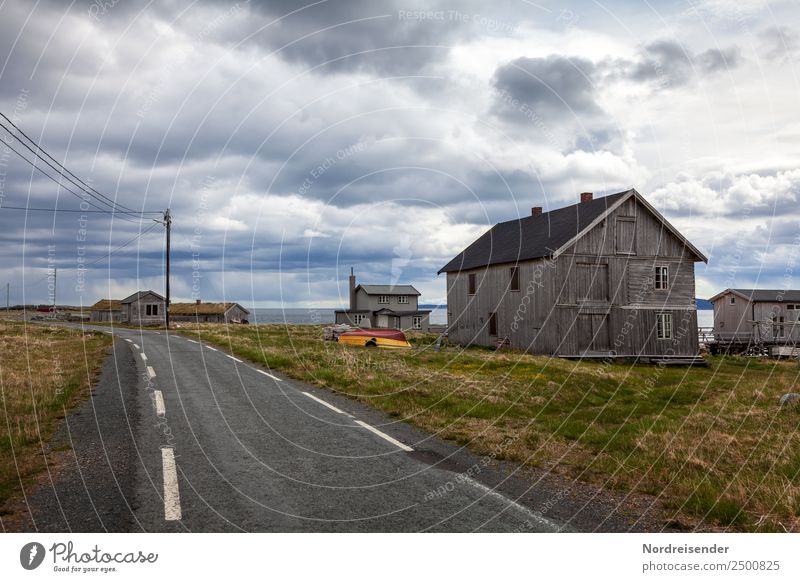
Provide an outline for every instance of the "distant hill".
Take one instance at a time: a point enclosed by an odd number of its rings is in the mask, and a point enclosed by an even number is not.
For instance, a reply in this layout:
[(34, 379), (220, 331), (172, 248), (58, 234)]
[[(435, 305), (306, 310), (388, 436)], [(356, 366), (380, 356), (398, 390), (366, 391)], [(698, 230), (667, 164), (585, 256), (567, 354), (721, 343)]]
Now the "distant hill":
[(709, 301), (705, 299), (696, 298), (696, 305), (698, 310), (713, 310), (713, 304)]

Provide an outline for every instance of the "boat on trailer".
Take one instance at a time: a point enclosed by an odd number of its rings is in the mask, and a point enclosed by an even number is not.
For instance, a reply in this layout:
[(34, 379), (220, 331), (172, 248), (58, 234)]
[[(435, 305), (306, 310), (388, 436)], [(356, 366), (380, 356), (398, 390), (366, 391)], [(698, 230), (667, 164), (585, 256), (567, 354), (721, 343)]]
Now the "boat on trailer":
[(407, 349), (412, 347), (401, 330), (385, 329), (356, 329), (338, 335), (338, 342), (349, 345), (354, 345), (368, 347), (378, 347), (388, 349)]

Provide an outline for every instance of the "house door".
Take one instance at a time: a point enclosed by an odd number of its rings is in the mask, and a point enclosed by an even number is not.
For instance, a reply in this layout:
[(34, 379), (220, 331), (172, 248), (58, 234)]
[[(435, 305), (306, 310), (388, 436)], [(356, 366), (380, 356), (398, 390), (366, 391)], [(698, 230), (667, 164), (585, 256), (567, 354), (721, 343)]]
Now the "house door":
[(388, 328), (389, 326), (389, 316), (387, 315), (381, 314), (383, 315), (378, 315), (377, 323), (377, 327), (382, 328)]
[(588, 352), (606, 352), (610, 351), (610, 346), (609, 331), (606, 314), (579, 314), (576, 328), (578, 345), (581, 353)]

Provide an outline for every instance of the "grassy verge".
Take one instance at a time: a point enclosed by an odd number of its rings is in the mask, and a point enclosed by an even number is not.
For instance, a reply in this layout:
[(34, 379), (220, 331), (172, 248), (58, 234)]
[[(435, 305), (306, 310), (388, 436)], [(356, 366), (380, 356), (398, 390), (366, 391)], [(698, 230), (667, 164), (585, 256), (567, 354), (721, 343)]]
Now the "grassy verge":
[(0, 507), (20, 493), (22, 485), (30, 483), (45, 466), (44, 445), (50, 438), (57, 419), (62, 418), (67, 410), (89, 394), (91, 384), (103, 360), (105, 350), (113, 340), (102, 334), (85, 334), (71, 329), (0, 320), (0, 409), (2, 413), (0, 420)]
[(777, 403), (782, 393), (798, 391), (798, 363), (723, 357), (711, 358), (709, 368), (669, 368), (618, 363), (577, 362), (479, 348), (430, 350), (435, 336), (413, 336), (417, 350), (388, 351), (351, 347), (321, 341), (320, 326), (231, 326), (203, 324), (191, 332), (236, 354), (283, 372), (292, 377), (348, 395), (413, 424), (489, 456), (547, 468), (607, 488), (655, 495), (663, 499), (676, 525), (706, 529), (730, 529), (740, 531), (800, 531), (800, 408), (779, 410)]

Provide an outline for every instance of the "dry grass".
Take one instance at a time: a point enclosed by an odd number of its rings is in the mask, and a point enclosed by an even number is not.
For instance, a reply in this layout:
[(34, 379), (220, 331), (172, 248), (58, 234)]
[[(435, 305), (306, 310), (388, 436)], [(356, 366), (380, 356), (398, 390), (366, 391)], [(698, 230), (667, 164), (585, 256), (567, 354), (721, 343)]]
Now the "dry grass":
[(91, 384), (103, 360), (105, 349), (111, 344), (111, 339), (100, 333), (84, 333), (66, 328), (27, 324), (19, 321), (0, 320), (0, 409), (2, 413), (0, 420), (0, 508), (8, 500), (18, 495), (23, 487), (44, 468), (46, 445), (54, 428), (56, 420), (63, 417), (68, 409), (90, 394)]
[(800, 531), (800, 408), (780, 410), (776, 402), (783, 393), (799, 391), (797, 362), (714, 357), (709, 368), (666, 368), (618, 363), (577, 362), (476, 348), (462, 349), (452, 347), (437, 353), (429, 349), (435, 338), (421, 335), (411, 339), (418, 349), (411, 351), (372, 350), (320, 341), (321, 328), (312, 326), (232, 326), (205, 324), (191, 332), (234, 353), (297, 378), (366, 402), (396, 417), (489, 456), (554, 469), (569, 476), (607, 488), (653, 495), (662, 498), (672, 513), (675, 525), (701, 529), (729, 529), (739, 531)]

